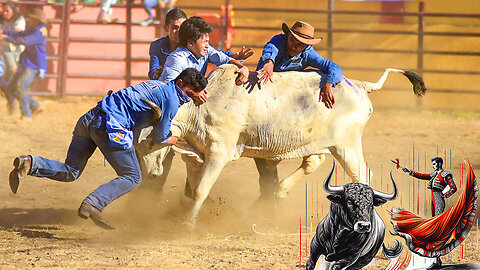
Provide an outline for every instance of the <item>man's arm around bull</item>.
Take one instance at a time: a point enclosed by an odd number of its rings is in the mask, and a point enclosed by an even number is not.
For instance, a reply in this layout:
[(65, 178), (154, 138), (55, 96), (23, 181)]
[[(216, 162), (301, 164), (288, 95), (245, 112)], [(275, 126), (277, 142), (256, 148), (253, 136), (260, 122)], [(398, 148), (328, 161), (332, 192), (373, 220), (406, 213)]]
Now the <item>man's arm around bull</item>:
[(104, 97), (96, 106), (79, 119), (74, 130), (72, 140), (64, 163), (32, 155), (23, 155), (14, 159), (14, 168), (9, 176), (10, 187), (15, 194), (17, 191), (20, 178), (26, 175), (41, 177), (63, 182), (70, 182), (76, 180), (82, 173), (88, 160), (96, 149), (98, 147), (116, 172), (118, 177), (99, 187), (86, 197), (78, 210), (78, 215), (85, 219), (90, 217), (95, 224), (105, 229), (115, 229), (102, 215), (103, 209), (114, 200), (129, 192), (141, 182), (141, 172), (133, 144), (133, 129), (152, 115), (151, 108), (141, 100), (147, 100), (154, 103), (163, 110), (156, 127), (154, 138), (154, 143), (172, 145), (178, 139), (172, 136), (170, 130), (171, 122), (177, 111), (179, 106), (193, 99), (203, 103), (204, 99), (199, 98), (199, 94), (205, 87), (207, 82), (203, 75), (194, 69), (186, 69), (174, 80), (170, 82), (163, 82), (156, 80), (147, 81), (137, 85), (128, 87)]
[(325, 82), (321, 87), (319, 101), (324, 102), (326, 107), (332, 109), (335, 102), (333, 88), (342, 81), (343, 73), (341, 67), (330, 60), (319, 55), (312, 46), (321, 42), (322, 38), (314, 38), (314, 27), (304, 22), (298, 21), (290, 28), (284, 23), (282, 27), (285, 34), (280, 34), (273, 37), (264, 47), (261, 58), (259, 60), (257, 67), (259, 82), (272, 82), (273, 72), (284, 71), (303, 70), (309, 67), (317, 68), (321, 71), (326, 74)]

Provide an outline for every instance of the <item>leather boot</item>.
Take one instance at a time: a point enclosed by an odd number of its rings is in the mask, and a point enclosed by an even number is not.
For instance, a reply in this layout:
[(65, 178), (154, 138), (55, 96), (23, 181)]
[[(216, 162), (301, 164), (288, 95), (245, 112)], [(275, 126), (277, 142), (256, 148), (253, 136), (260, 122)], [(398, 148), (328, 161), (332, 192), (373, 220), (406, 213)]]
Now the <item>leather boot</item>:
[(13, 164), (14, 168), (11, 172), (9, 176), (9, 182), (11, 190), (14, 194), (16, 194), (18, 189), (19, 183), (20, 178), (22, 178), (29, 174), (31, 167), (32, 160), (31, 156), (27, 155), (23, 155), (15, 158)]
[(81, 218), (86, 219), (90, 217), (95, 224), (100, 227), (104, 229), (110, 230), (114, 230), (115, 229), (113, 225), (104, 218), (102, 216), (102, 212), (93, 206), (85, 202), (83, 202), (78, 210), (78, 214)]

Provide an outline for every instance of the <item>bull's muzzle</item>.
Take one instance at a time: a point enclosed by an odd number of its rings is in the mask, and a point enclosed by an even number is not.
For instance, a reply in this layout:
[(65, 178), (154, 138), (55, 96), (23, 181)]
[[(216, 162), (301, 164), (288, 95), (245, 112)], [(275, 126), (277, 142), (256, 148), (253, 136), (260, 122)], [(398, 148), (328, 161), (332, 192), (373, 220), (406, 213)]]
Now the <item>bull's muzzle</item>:
[(371, 231), (371, 223), (369, 222), (363, 221), (359, 221), (354, 224), (354, 231), (358, 233), (367, 233)]

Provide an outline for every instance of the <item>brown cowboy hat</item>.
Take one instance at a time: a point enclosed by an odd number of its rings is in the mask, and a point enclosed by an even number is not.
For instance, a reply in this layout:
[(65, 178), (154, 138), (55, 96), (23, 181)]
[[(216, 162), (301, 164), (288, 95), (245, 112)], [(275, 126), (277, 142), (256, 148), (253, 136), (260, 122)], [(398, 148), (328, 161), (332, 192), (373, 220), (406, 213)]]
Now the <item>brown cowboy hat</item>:
[(31, 18), (36, 19), (42, 23), (42, 24), (46, 24), (47, 20), (45, 14), (42, 9), (38, 8), (33, 8), (32, 11), (31, 9), (27, 15), (27, 17)]
[(314, 38), (314, 32), (315, 30), (313, 26), (305, 22), (299, 21), (298, 21), (290, 28), (288, 28), (287, 24), (283, 23), (282, 26), (283, 32), (288, 35), (288, 34), (292, 34), (297, 40), (305, 44), (309, 45), (313, 45), (317, 44), (321, 42), (323, 38)]

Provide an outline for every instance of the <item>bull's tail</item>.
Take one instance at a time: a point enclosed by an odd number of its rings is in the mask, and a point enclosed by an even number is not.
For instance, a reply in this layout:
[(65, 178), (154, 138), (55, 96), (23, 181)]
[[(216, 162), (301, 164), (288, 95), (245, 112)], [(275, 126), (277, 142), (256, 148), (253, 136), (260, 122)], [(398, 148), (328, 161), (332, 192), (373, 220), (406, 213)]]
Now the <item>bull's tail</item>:
[(403, 249), (402, 245), (401, 244), (398, 240), (394, 240), (395, 242), (395, 246), (389, 249), (387, 248), (386, 247), (384, 243), (382, 243), (382, 251), (383, 255), (387, 258), (392, 259), (399, 256), (401, 253)]
[(368, 92), (380, 90), (383, 86), (388, 76), (389, 72), (396, 72), (401, 73), (409, 79), (413, 86), (413, 91), (415, 95), (419, 96), (423, 96), (427, 89), (421, 76), (413, 71), (406, 71), (398, 69), (392, 68), (386, 68), (384, 73), (376, 83), (367, 82), (365, 81), (359, 82), (361, 85), (357, 85), (365, 89)]

